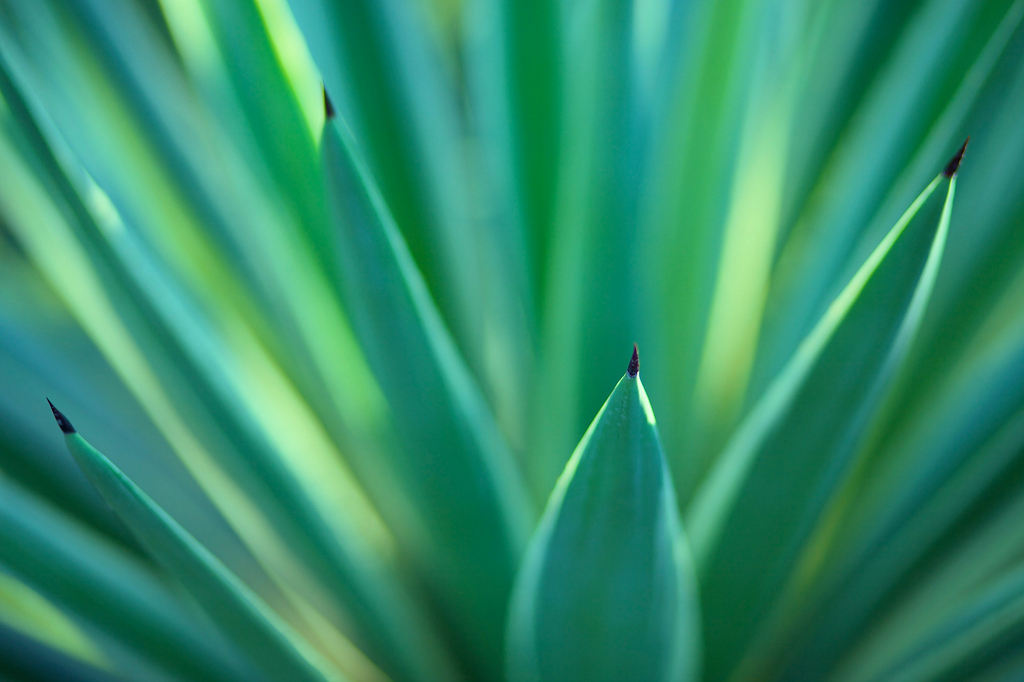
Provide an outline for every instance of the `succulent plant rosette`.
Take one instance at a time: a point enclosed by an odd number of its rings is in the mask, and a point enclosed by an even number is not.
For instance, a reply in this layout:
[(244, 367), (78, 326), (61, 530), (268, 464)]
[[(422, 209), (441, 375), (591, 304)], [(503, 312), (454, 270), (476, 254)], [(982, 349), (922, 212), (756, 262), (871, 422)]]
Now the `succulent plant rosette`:
[(998, 682), (1024, 679), (1024, 0), (0, 0), (0, 680), (111, 682)]

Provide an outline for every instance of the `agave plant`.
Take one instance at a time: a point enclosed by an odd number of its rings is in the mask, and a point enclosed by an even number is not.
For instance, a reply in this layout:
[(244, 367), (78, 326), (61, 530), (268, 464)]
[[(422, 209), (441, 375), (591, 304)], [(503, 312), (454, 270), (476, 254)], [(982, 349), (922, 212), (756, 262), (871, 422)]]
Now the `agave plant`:
[(1024, 190), (1024, 0), (431, 0), (0, 0), (0, 678), (42, 680), (457, 682), (1012, 680), (1024, 678)]

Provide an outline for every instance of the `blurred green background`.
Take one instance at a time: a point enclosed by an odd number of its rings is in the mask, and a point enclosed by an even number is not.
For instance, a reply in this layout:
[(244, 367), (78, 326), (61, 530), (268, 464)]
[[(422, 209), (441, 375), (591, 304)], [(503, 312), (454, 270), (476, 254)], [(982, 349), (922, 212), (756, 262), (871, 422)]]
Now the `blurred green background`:
[[(810, 453), (819, 468), (798, 486), (766, 487), (767, 505), (750, 513), (776, 519), (772, 503), (799, 506), (783, 563), (762, 565), (756, 539), (735, 535), (734, 576), (778, 572), (744, 621), (703, 593), (705, 680), (1019, 679), (1024, 673), (1024, 119), (1024, 0), (0, 0), (0, 674), (16, 679), (228, 679), (260, 674), (135, 539), (78, 469), (54, 427), (44, 398), (349, 680), (501, 680), (506, 603), (523, 548), (566, 461), (624, 370), (635, 341), (683, 518), (730, 442), (853, 275), (970, 134), (940, 268), (912, 343), (857, 408), (785, 423), (794, 442), (848, 422), (842, 448)], [(849, 324), (850, 347), (877, 348)], [(324, 87), (337, 113), (325, 129)], [(785, 451), (770, 474), (788, 481)], [(824, 373), (816, 390), (843, 392)]]

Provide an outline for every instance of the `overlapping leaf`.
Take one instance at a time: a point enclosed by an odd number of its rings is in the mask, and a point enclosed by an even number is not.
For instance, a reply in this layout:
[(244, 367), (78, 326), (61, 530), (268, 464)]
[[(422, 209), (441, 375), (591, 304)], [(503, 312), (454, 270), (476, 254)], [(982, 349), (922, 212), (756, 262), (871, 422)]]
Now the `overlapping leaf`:
[[(809, 534), (847, 468), (869, 422), (915, 334), (936, 278), (948, 231), (956, 178), (941, 174), (930, 183), (857, 272), (738, 429), (687, 512), (707, 614), (705, 620), (709, 679), (725, 678), (785, 589)], [(952, 176), (961, 159), (958, 154), (949, 172)]]
[(323, 161), (335, 207), (338, 269), (342, 294), (358, 337), (396, 416), (396, 426), (406, 451), (396, 467), (406, 493), (418, 510), (426, 537), (409, 540), (427, 544), (421, 555), (460, 641), (476, 656), (481, 675), (497, 675), (493, 667), (500, 658), (501, 627), (508, 593), (531, 520), (531, 508), (515, 462), (480, 391), (459, 354), (392, 219), (349, 134), (340, 122), (330, 121), (323, 136)]
[(77, 433), (66, 418), (54, 408), (54, 414), (67, 442), (68, 449), (91, 481), (148, 552), (179, 580), (223, 631), (261, 667), (269, 679), (308, 680), (318, 682), (344, 679), (333, 670), (253, 593), (119, 470)]
[[(363, 682), (501, 678), (506, 596), (539, 503), (614, 379), (616, 349), (635, 339), (644, 347), (670, 470), (688, 514), (702, 580), (707, 680), (1016, 679), (1022, 669), (1019, 511), (1024, 479), (1023, 309), (1024, 0), (811, 1), (807, 0), (426, 0), (0, 0), (0, 464), (4, 477), (0, 561), (13, 576), (0, 599), (36, 591), (36, 616), (0, 629), (0, 676), (116, 676), (148, 680), (258, 677), (232, 644), (207, 636), (209, 623), (164, 578), (39, 422), (50, 390), (79, 413), (104, 450), (289, 627), (340, 670)], [(585, 537), (636, 549), (638, 527), (612, 515), (619, 497), (583, 495), (628, 481), (591, 435), (585, 454), (559, 487), (526, 569), (538, 587), (520, 606), (515, 674), (630, 678), (665, 653), (658, 635), (629, 631), (651, 655), (630, 670), (600, 638), (644, 593), (564, 578), (630, 563), (643, 576), (647, 554), (599, 551)], [(976, 144), (950, 219), (943, 178), (892, 228), (950, 150), (969, 132)], [(105, 655), (79, 660), (37, 630), (57, 608)], [(658, 492), (635, 503), (672, 526), (663, 468), (643, 479)], [(259, 642), (278, 627), (235, 638), (268, 667), (299, 658)], [(324, 82), (341, 119), (322, 134)], [(669, 635), (682, 652), (697, 645), (685, 627)]]

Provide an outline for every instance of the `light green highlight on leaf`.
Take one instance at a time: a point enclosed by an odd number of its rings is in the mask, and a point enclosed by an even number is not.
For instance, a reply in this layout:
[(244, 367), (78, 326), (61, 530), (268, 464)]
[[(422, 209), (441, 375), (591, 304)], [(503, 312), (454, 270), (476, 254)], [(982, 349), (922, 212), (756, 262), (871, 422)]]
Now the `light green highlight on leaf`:
[(8, 575), (0, 574), (0, 621), (25, 633), (65, 653), (91, 665), (102, 668), (107, 667), (103, 654), (77, 625), (41, 595), (23, 583)]
[[(807, 578), (792, 574), (815, 523), (849, 469), (849, 464), (917, 329), (935, 281), (947, 237), (956, 182), (939, 175), (928, 185), (858, 270), (734, 434), (686, 513), (702, 587), (703, 603), (720, 615), (705, 618), (708, 664), (714, 676), (726, 674), (780, 602), (787, 584)], [(761, 574), (753, 577), (745, 567), (759, 565)]]

